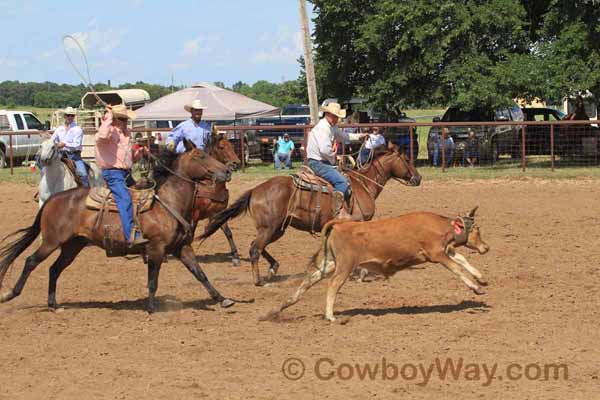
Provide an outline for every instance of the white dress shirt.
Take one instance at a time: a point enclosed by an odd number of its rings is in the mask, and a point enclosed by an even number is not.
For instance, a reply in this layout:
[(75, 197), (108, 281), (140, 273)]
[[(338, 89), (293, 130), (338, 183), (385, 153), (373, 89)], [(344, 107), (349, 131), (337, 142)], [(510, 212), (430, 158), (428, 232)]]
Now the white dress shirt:
[(350, 134), (347, 132), (343, 132), (340, 128), (331, 126), (331, 125), (326, 118), (322, 118), (312, 130), (310, 131), (306, 147), (307, 158), (317, 160), (326, 161), (335, 166), (336, 159), (336, 155), (333, 149), (333, 143), (335, 139), (342, 144), (348, 140), (358, 138), (360, 134)]
[(64, 142), (65, 144), (64, 150), (71, 152), (78, 151), (82, 151), (83, 133), (81, 128), (73, 121), (68, 127), (64, 124), (57, 128), (54, 132), (51, 138), (55, 143)]

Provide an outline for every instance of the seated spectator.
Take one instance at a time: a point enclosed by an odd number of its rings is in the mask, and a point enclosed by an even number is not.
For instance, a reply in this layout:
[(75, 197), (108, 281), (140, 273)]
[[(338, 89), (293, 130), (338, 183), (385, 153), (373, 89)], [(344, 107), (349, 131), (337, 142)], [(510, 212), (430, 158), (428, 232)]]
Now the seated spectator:
[(463, 164), (466, 166), (474, 167), (477, 162), (479, 158), (479, 154), (478, 152), (479, 148), (478, 141), (473, 130), (469, 130), (469, 137), (465, 144)]
[(443, 128), (441, 134), (436, 142), (434, 146), (433, 161), (434, 166), (441, 166), (441, 151), (443, 147), (445, 151), (445, 167), (447, 168), (451, 165), (453, 157), (454, 151), (454, 143), (453, 139), (449, 134), (448, 128)]
[(275, 167), (280, 170), (283, 162), (285, 165), (285, 169), (290, 169), (292, 165), (291, 163), (291, 159), (294, 148), (294, 144), (290, 137), (287, 133), (277, 141), (277, 149), (275, 153)]

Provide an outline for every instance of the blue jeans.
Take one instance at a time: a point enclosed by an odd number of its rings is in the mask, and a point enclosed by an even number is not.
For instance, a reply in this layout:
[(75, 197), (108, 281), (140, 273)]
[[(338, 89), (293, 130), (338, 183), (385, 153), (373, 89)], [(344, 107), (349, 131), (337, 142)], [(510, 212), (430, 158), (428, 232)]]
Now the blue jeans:
[[(440, 166), (441, 164), (441, 145), (439, 144), (435, 144), (434, 148), (433, 157), (433, 165), (436, 166)], [(453, 156), (453, 149), (451, 148), (446, 147), (445, 150), (445, 160), (446, 164), (445, 167), (449, 167), (451, 165)]]
[(372, 149), (362, 148), (359, 154), (358, 159), (359, 157), (359, 162), (362, 164), (366, 163), (370, 156), (371, 150)]
[(275, 166), (277, 169), (281, 169), (281, 166), (282, 162), (285, 163), (285, 168), (290, 170), (291, 166), (291, 158), (290, 153), (281, 153), (277, 152), (275, 156)]
[(329, 182), (333, 185), (335, 191), (338, 191), (343, 193), (346, 200), (350, 195), (350, 187), (349, 183), (345, 177), (337, 170), (336, 166), (330, 164), (319, 160), (309, 159), (308, 161), (308, 165), (315, 173), (315, 174)]
[(127, 187), (127, 184), (133, 182), (129, 171), (118, 169), (105, 169), (101, 171), (104, 180), (111, 191), (118, 208), (124, 236), (127, 242), (131, 242), (130, 235), (134, 225), (133, 218), (133, 206), (131, 196)]
[(81, 178), (84, 187), (89, 187), (89, 181), (85, 164), (81, 158), (81, 152), (66, 152), (67, 158), (75, 162), (76, 170), (77, 175)]

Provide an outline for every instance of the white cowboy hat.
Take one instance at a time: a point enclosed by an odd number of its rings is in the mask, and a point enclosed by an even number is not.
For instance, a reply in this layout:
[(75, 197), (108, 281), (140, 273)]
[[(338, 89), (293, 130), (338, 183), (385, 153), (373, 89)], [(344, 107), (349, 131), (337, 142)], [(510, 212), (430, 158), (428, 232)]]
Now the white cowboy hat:
[(191, 112), (192, 109), (196, 109), (203, 110), (207, 108), (203, 106), (200, 100), (196, 99), (197, 100), (193, 100), (191, 104), (185, 105), (184, 104), (184, 109), (189, 112)]
[(346, 116), (346, 110), (341, 108), (340, 104), (332, 102), (332, 103), (327, 104), (326, 106), (322, 106), (320, 107), (320, 111), (324, 113), (330, 113), (340, 118), (345, 118)]
[(77, 114), (77, 110), (72, 107), (69, 106), (63, 110), (63, 113), (66, 115), (75, 115)]
[(116, 106), (112, 106), (111, 112), (115, 118), (124, 117), (128, 119), (135, 120), (136, 118), (136, 113), (128, 109), (126, 106), (122, 105), (114, 105)]

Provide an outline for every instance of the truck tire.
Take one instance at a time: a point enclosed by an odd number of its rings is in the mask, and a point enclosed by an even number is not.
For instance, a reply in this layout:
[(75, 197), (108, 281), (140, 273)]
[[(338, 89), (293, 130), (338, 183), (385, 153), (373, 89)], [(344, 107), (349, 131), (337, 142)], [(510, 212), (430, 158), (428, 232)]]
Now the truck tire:
[(0, 148), (0, 169), (2, 168), (6, 168), (8, 164), (7, 165), (5, 153), (3, 148), (1, 146)]

